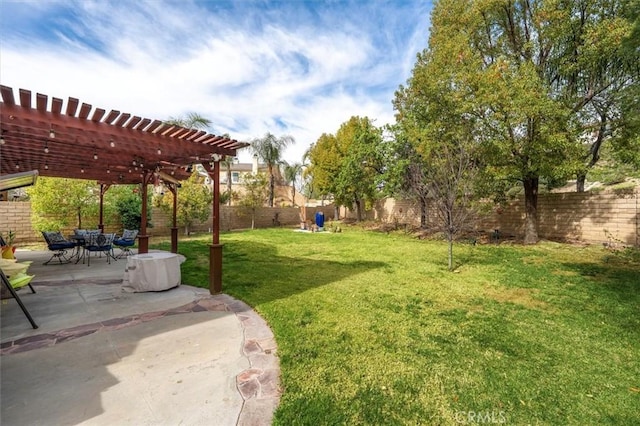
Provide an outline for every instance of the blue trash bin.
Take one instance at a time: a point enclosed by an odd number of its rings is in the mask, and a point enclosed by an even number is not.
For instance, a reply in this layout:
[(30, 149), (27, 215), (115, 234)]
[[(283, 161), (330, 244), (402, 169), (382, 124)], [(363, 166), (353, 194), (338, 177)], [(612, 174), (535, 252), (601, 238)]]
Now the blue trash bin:
[(324, 213), (322, 212), (316, 212), (315, 217), (315, 221), (316, 225), (320, 228), (323, 228), (324, 224)]

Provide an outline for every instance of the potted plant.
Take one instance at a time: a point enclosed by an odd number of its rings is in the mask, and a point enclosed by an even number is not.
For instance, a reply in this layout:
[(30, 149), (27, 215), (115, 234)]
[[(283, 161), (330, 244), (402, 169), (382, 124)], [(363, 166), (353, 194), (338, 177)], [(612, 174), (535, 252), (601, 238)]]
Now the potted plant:
[(1, 248), (3, 258), (13, 259), (16, 248), (13, 244), (16, 236), (16, 232), (9, 230), (7, 234), (0, 233), (0, 237), (2, 238), (3, 244)]

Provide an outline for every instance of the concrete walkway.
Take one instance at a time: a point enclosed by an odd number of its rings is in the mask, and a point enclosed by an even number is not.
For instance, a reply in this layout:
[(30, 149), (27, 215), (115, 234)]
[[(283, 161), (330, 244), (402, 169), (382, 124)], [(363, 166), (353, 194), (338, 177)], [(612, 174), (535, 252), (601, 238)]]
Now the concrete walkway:
[(81, 264), (41, 265), (48, 257), (46, 252), (16, 252), (19, 260), (34, 260), (28, 273), (37, 275), (33, 283), (37, 293), (24, 289), (18, 293), (39, 327), (33, 330), (14, 299), (2, 299), (1, 320), (1, 390), (0, 425), (107, 425), (120, 424), (143, 425), (269, 425), (279, 400), (279, 367), (273, 335), (267, 325), (249, 306), (224, 294), (211, 296), (207, 290), (184, 285), (164, 292), (126, 293), (120, 289), (127, 260), (120, 260), (108, 265), (105, 259), (92, 259), (91, 267)]

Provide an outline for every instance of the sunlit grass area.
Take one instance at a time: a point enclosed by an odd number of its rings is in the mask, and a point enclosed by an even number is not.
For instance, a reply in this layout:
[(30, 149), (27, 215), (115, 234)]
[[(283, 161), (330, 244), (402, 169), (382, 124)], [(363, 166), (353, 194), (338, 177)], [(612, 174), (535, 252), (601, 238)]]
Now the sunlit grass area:
[[(343, 233), (300, 233), (286, 228), (224, 233), (224, 291), (252, 305), (269, 323), (276, 336), (282, 371), (283, 396), (274, 421), (280, 425), (397, 424), (471, 424), (479, 419), (512, 424), (637, 424), (640, 393), (640, 261), (637, 252), (611, 253), (599, 247), (577, 247), (545, 242), (535, 246), (495, 245), (456, 245), (457, 271), (447, 272), (445, 243), (419, 240), (400, 233), (378, 233), (345, 226)], [(183, 283), (208, 287), (208, 236), (181, 241), (180, 250), (188, 259), (183, 266)], [(168, 249), (168, 242), (154, 247)]]

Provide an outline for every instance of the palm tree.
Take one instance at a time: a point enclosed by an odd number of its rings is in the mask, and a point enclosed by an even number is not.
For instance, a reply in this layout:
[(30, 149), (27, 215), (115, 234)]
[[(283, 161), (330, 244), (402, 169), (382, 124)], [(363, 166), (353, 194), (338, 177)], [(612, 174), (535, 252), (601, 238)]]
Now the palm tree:
[(212, 122), (208, 119), (201, 115), (195, 112), (190, 112), (184, 117), (168, 117), (170, 118), (164, 122), (167, 124), (179, 126), (186, 128), (204, 130), (210, 127)]
[(228, 194), (227, 205), (231, 207), (232, 199), (232, 178), (231, 167), (235, 160), (235, 158), (231, 156), (225, 156), (221, 163), (226, 169), (227, 185), (227, 192)]
[(295, 208), (296, 184), (299, 176), (301, 176), (303, 169), (302, 163), (287, 164), (285, 161), (284, 168), (284, 176), (286, 181), (291, 184), (292, 190), (292, 203)]
[(282, 162), (281, 158), (284, 150), (288, 145), (295, 143), (294, 138), (288, 135), (283, 136), (279, 138), (268, 132), (267, 132), (264, 137), (254, 139), (251, 143), (251, 148), (256, 156), (267, 165), (269, 178), (269, 193), (268, 202), (270, 207), (273, 207), (275, 182), (274, 168), (278, 167)]

